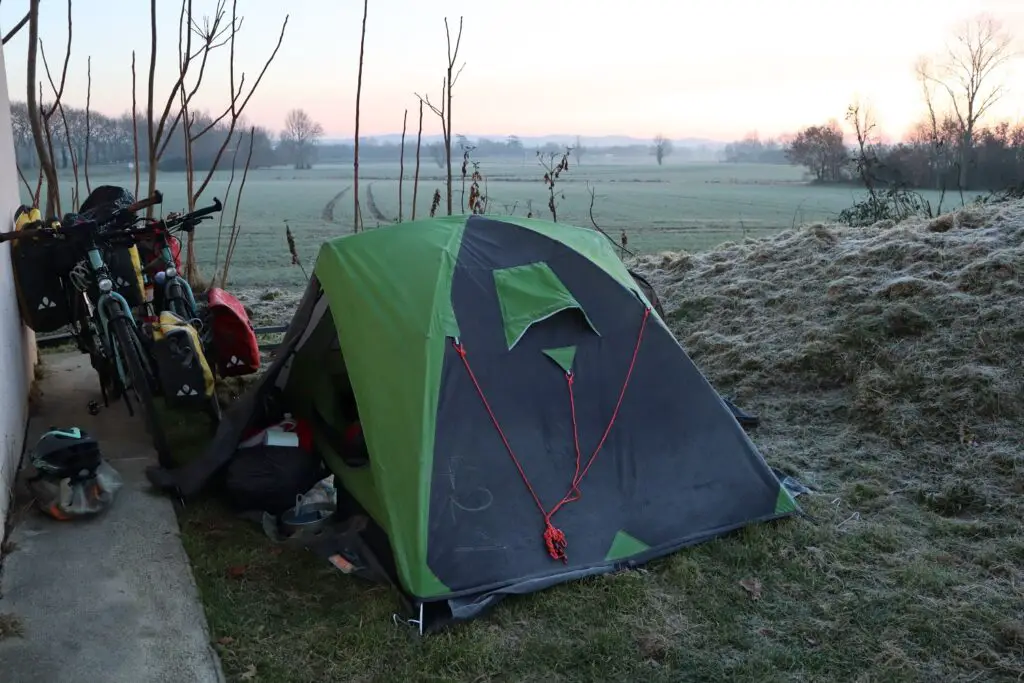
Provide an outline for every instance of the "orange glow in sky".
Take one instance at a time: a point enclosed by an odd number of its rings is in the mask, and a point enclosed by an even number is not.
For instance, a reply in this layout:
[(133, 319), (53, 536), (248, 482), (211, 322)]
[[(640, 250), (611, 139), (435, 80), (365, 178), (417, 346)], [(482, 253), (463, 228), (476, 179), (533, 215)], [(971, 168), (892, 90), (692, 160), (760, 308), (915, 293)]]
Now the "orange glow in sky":
[[(761, 0), (632, 0), (626, 4), (604, 0), (476, 0), (370, 0), (362, 100), (361, 133), (367, 135), (400, 132), (405, 108), (413, 131), (418, 111), (414, 91), (438, 97), (446, 61), (443, 17), (456, 27), (460, 13), (466, 21), (459, 60), (468, 63), (455, 89), (454, 123), (455, 133), (503, 135), (630, 135), (734, 139), (752, 131), (771, 136), (842, 115), (855, 95), (872, 102), (884, 131), (899, 136), (922, 114), (921, 96), (911, 68), (919, 56), (941, 50), (956, 22), (983, 10), (1001, 19), (1010, 31), (1024, 39), (1024, 0), (787, 0), (778, 3)], [(284, 44), (244, 114), (253, 122), (279, 131), (289, 108), (302, 107), (324, 126), (328, 137), (352, 136), (362, 3), (355, 0), (300, 0), (291, 4), (265, 0), (238, 0), (245, 22), (236, 46), (238, 69), (251, 84), (274, 44), (284, 13), (291, 12)], [(73, 45), (65, 103), (85, 106), (87, 55), (92, 57), (92, 108), (112, 115), (131, 108), (131, 52), (136, 50), (140, 112), (144, 111), (149, 64), (149, 3), (101, 0), (75, 0)], [(157, 102), (161, 110), (177, 69), (177, 23), (181, 4), (160, 0)], [(65, 2), (48, 0), (41, 7), (40, 32), (51, 68), (60, 69), (67, 37)], [(221, 48), (211, 60), (195, 105), (216, 115), (228, 102), (228, 48)], [(11, 100), (25, 99), (26, 29), (4, 47)], [(1024, 61), (1016, 59), (1007, 79), (1010, 90), (993, 115), (1024, 119)], [(0, 4), (0, 28), (4, 33), (20, 19), (27, 3)], [(424, 134), (440, 133), (438, 118), (426, 111)], [(193, 0), (194, 12), (212, 13), (214, 0)]]

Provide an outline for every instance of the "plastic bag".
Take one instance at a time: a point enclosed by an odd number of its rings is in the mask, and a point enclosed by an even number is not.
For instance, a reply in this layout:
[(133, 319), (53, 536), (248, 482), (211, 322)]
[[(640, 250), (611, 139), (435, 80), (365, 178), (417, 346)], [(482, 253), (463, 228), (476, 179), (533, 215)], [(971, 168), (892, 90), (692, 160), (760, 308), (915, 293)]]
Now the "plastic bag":
[(103, 459), (97, 468), (94, 476), (79, 480), (68, 478), (57, 479), (41, 475), (29, 480), (29, 486), (35, 498), (36, 505), (41, 511), (58, 520), (65, 521), (94, 516), (110, 507), (117, 493), (123, 487), (123, 480), (120, 474)]
[(266, 536), (276, 543), (280, 543), (290, 540), (302, 540), (319, 534), (323, 526), (320, 522), (326, 521), (337, 509), (337, 491), (332, 474), (318, 482), (307, 492), (296, 497), (295, 505), (277, 516), (264, 511), (262, 518), (262, 525)]

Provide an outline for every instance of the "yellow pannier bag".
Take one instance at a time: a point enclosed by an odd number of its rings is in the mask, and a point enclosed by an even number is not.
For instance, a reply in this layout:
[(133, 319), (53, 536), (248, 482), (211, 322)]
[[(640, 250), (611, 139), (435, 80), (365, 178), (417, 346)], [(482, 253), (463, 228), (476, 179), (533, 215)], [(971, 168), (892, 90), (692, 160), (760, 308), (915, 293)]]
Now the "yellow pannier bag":
[(193, 409), (207, 406), (215, 390), (215, 378), (203, 351), (197, 331), (193, 326), (168, 310), (160, 314), (159, 321), (153, 325), (154, 354), (165, 399), (169, 407)]

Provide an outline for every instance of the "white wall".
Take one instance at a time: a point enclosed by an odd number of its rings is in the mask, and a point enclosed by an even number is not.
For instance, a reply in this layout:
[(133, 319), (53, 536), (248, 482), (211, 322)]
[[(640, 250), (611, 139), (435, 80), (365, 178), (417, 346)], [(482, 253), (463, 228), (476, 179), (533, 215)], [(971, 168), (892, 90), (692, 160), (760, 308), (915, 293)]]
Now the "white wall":
[[(0, 539), (4, 535), (7, 515), (10, 504), (10, 493), (21, 455), (28, 413), (27, 408), (28, 392), (35, 362), (35, 346), (33, 334), (21, 322), (13, 277), (9, 243), (0, 246)], [(0, 233), (12, 230), (14, 213), (19, 205), (19, 178), (16, 166), (10, 115), (10, 107), (3, 50), (0, 46)]]

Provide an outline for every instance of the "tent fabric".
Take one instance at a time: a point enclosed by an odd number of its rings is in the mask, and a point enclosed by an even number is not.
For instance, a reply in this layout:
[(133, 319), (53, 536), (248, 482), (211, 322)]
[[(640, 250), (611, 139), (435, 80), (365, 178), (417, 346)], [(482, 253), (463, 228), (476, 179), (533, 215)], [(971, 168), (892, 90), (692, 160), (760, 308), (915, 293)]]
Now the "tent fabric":
[[(244, 425), (256, 420), (274, 391), (298, 416), (319, 406), (327, 426), (314, 442), (344, 488), (383, 532), (396, 583), (414, 604), (446, 603), (452, 615), (470, 616), (499, 598), (649, 560), (750, 524), (790, 515), (798, 509), (725, 404), (672, 335), (647, 296), (604, 238), (595, 231), (530, 219), (453, 216), (396, 225), (331, 240), (322, 245), (311, 281), (275, 361), (249, 394), (229, 410), (205, 458), (179, 472), (153, 472), (150, 480), (184, 495), (198, 491), (231, 456)], [(342, 387), (353, 395), (369, 456), (366, 464), (349, 466), (327, 434), (346, 429), (336, 393)], [(565, 535), (565, 558), (554, 560), (544, 536), (553, 530)]]
[(548, 265), (541, 261), (524, 265), (495, 270), (493, 274), (496, 291), (502, 315), (506, 341), (510, 351), (531, 326), (567, 309), (575, 309), (586, 315), (573, 295), (568, 291)]

